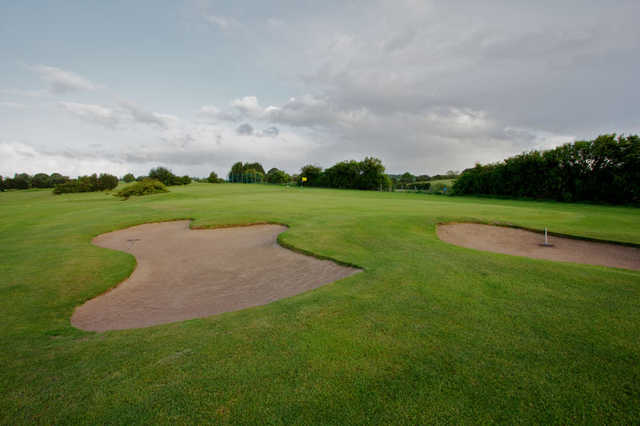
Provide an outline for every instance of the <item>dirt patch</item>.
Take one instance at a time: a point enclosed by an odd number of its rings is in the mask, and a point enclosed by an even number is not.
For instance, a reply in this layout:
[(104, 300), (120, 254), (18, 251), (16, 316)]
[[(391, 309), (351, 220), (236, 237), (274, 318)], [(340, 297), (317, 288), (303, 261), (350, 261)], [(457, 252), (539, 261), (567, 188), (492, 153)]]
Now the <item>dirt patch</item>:
[(437, 227), (437, 235), (442, 241), (469, 248), (499, 253), (523, 256), (540, 259), (598, 265), (636, 270), (640, 270), (640, 249), (616, 244), (586, 241), (554, 236), (549, 236), (549, 243), (554, 245), (550, 247), (540, 246), (544, 241), (544, 235), (525, 230), (506, 227), (467, 223), (444, 224)]
[(278, 225), (264, 225), (206, 230), (189, 230), (189, 221), (177, 221), (142, 225), (101, 235), (92, 240), (95, 245), (133, 254), (137, 260), (137, 267), (131, 276), (112, 290), (87, 302), (76, 309), (71, 319), (72, 325), (84, 330), (99, 331), (136, 328), (197, 318), (269, 303), (276, 300), (292, 296), (354, 274), (361, 270), (293, 252), (278, 245), (277, 236), (288, 228)]

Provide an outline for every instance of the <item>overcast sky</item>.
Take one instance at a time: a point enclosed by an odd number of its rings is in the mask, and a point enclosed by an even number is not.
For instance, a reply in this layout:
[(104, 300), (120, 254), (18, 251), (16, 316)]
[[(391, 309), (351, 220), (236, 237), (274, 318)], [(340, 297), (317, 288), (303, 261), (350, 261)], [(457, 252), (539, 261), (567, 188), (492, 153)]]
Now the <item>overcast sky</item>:
[(3, 1), (0, 8), (0, 174), (54, 172), (72, 175), (100, 172), (146, 174), (152, 166), (163, 165), (182, 175), (205, 176), (212, 170), (225, 176), (234, 161), (256, 161), (294, 173), (309, 162), (326, 168), (340, 160), (378, 156), (391, 172), (435, 173), (461, 169), (531, 149), (546, 148), (607, 132), (640, 133), (640, 1), (370, 1), (120, 1)]

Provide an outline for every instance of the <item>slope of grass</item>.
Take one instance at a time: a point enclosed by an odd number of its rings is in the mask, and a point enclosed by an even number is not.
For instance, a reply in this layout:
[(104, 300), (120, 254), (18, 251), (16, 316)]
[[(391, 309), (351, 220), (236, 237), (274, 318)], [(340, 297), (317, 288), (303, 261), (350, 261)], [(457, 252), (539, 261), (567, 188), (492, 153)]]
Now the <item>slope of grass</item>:
[[(101, 193), (54, 196), (48, 191), (0, 193), (0, 422), (7, 424), (44, 423), (291, 423), (306, 424), (467, 422), (542, 423), (638, 423), (640, 414), (640, 272), (545, 261), (474, 251), (442, 243), (435, 235), (436, 223), (468, 220), (506, 223), (593, 238), (640, 243), (640, 210), (631, 208), (432, 196), (421, 194), (365, 192), (239, 184), (195, 184), (125, 202)], [(297, 296), (264, 306), (206, 318), (136, 330), (90, 333), (74, 329), (68, 322), (74, 307), (116, 285), (133, 271), (135, 260), (130, 255), (90, 245), (93, 236), (140, 223), (191, 217), (197, 227), (272, 221), (291, 226), (280, 238), (284, 244), (363, 267), (365, 272)]]

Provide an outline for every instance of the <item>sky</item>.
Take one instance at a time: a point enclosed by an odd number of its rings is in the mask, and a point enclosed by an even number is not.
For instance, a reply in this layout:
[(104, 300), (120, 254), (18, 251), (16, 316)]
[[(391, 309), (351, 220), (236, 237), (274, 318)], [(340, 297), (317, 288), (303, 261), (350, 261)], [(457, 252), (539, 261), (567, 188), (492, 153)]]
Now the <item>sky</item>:
[(0, 174), (58, 172), (71, 176), (99, 172), (144, 175), (154, 166), (166, 166), (179, 175), (206, 176), (212, 171), (224, 177), (235, 161), (261, 162), (266, 170), (274, 166), (294, 174), (306, 163), (327, 167), (343, 160), (379, 157), (390, 173), (435, 174), (499, 160), (524, 151), (549, 148), (577, 140), (591, 139), (602, 133), (640, 133), (640, 1), (475, 1), (351, 0), (245, 1), (171, 0), (135, 1), (42, 1), (0, 2)]

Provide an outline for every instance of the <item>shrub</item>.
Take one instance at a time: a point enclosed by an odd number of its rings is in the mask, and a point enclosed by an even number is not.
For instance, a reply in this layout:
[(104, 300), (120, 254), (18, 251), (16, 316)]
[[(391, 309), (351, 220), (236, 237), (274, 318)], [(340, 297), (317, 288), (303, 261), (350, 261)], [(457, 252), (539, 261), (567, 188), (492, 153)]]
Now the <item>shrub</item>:
[(118, 179), (116, 176), (104, 173), (98, 177), (97, 182), (97, 190), (101, 191), (114, 189), (118, 184)]
[(122, 179), (125, 183), (130, 183), (137, 179), (135, 177), (132, 173), (127, 173), (129, 174), (124, 175)]
[(180, 177), (173, 174), (169, 169), (162, 167), (156, 167), (158, 168), (151, 169), (149, 173), (149, 178), (158, 180), (167, 186), (176, 185), (185, 185), (191, 183), (191, 178), (187, 176)]
[(88, 176), (80, 176), (76, 179), (71, 179), (63, 183), (55, 185), (54, 194), (89, 192), (93, 192), (114, 189), (118, 183), (117, 177), (103, 172), (99, 177), (95, 174)]
[(132, 183), (119, 190), (115, 195), (123, 198), (127, 199), (131, 196), (141, 196), (148, 195), (156, 193), (164, 193), (169, 191), (164, 184), (157, 180), (148, 178), (143, 180)]

